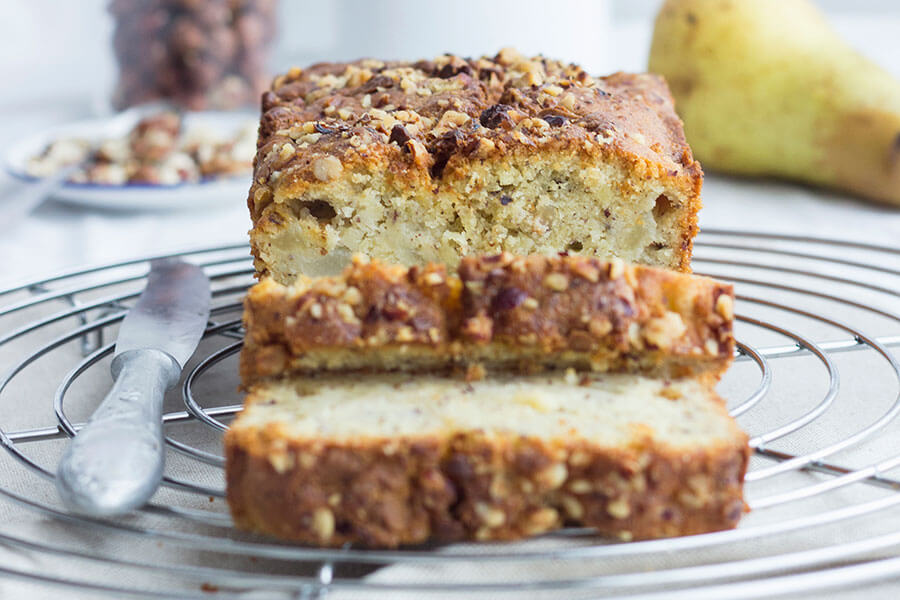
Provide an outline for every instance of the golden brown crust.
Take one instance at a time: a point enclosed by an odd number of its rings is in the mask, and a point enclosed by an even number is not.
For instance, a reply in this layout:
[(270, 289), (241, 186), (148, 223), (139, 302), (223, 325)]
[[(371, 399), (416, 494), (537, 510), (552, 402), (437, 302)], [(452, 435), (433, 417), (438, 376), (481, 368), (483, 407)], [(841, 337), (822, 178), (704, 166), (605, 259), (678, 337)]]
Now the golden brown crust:
[[(448, 275), (443, 265), (405, 267), (356, 259), (339, 277), (303, 278), (290, 288), (265, 280), (250, 290), (245, 305), (245, 341), (241, 356), (241, 373), (245, 387), (260, 379), (295, 372), (361, 369), (421, 370), (483, 363), (489, 367), (532, 369), (548, 366), (653, 372), (667, 376), (719, 375), (729, 366), (733, 353), (733, 293), (731, 285), (665, 270), (579, 256), (518, 257), (507, 254), (463, 258), (458, 276)], [(395, 350), (396, 362), (386, 362), (385, 353)]]
[[(438, 191), (458, 188), (467, 178), (473, 164), (542, 155), (570, 156), (586, 164), (603, 162), (616, 164), (630, 174), (631, 182), (662, 178), (679, 190), (687, 205), (680, 218), (681, 247), (677, 249), (677, 268), (688, 271), (703, 175), (699, 164), (693, 158), (664, 80), (656, 75), (619, 73), (603, 78), (592, 78), (578, 66), (537, 57), (530, 59), (508, 49), (494, 56), (467, 60), (447, 55), (413, 63), (385, 62), (368, 59), (349, 63), (321, 64), (305, 69), (295, 69), (273, 81), (272, 90), (264, 95), (254, 178), (248, 202), (255, 229), (277, 226), (277, 211), (266, 210), (274, 204), (308, 195), (336, 180), (357, 173), (385, 172), (395, 187)], [(264, 275), (267, 269), (254, 242), (258, 270)]]
[[(651, 434), (637, 436), (628, 447), (611, 448), (580, 438), (550, 440), (475, 431), (444, 436), (426, 435), (408, 438), (348, 440), (288, 439), (276, 428), (233, 427), (225, 436), (227, 497), (235, 524), (241, 528), (313, 545), (338, 546), (349, 543), (372, 547), (391, 547), (428, 541), (509, 540), (534, 535), (570, 524), (594, 528), (598, 533), (626, 540), (696, 534), (734, 527), (743, 513), (742, 483), (749, 456), (745, 435), (736, 433), (731, 440), (691, 450), (669, 448), (654, 441)], [(247, 402), (266, 402), (264, 391), (252, 393)], [(712, 398), (709, 406), (724, 411)]]

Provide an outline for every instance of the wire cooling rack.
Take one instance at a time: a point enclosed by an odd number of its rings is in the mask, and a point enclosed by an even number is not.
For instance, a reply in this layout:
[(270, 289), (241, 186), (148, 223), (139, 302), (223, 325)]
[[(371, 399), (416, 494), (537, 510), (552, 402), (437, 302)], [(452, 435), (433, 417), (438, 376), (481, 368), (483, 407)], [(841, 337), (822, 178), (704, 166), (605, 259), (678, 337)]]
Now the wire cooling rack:
[(354, 548), (322, 549), (293, 546), (233, 530), (225, 504), (221, 436), (238, 407), (236, 356), (241, 346), (240, 299), (253, 278), (245, 244), (185, 252), (181, 256), (203, 266), (213, 283), (214, 309), (196, 358), (186, 368), (182, 387), (167, 398), (166, 427), (168, 452), (165, 484), (150, 504), (125, 519), (95, 519), (66, 514), (53, 493), (54, 462), (98, 401), (90, 381), (106, 386), (116, 327), (143, 287), (150, 257), (70, 272), (0, 291), (0, 441), (5, 449), (0, 471), (0, 584), (49, 589), (65, 586), (68, 595), (171, 598), (354, 598), (499, 597), (511, 593), (529, 597), (753, 598), (867, 584), (900, 576), (900, 479), (892, 472), (900, 463), (900, 366), (894, 352), (900, 344), (900, 249), (855, 242), (706, 229), (696, 244), (694, 271), (736, 283), (738, 357), (720, 387), (732, 413), (749, 433), (755, 453), (745, 483), (750, 512), (736, 530), (689, 537), (617, 544), (571, 528), (530, 542), (375, 551)]

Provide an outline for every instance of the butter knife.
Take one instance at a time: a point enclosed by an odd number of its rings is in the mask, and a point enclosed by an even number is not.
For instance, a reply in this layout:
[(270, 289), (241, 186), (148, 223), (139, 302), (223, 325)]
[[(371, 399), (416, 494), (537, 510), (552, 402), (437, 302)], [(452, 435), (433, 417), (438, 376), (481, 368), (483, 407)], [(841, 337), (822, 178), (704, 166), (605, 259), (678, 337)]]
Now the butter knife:
[(144, 504), (155, 492), (161, 481), (164, 465), (164, 443), (162, 429), (162, 408), (165, 392), (178, 383), (182, 368), (194, 352), (203, 334), (209, 317), (211, 293), (208, 279), (200, 268), (177, 259), (160, 259), (152, 262), (146, 288), (121, 323), (111, 368), (115, 384), (87, 423), (71, 441), (57, 468), (56, 488), (65, 505), (73, 511), (93, 516), (110, 516), (126, 513)]

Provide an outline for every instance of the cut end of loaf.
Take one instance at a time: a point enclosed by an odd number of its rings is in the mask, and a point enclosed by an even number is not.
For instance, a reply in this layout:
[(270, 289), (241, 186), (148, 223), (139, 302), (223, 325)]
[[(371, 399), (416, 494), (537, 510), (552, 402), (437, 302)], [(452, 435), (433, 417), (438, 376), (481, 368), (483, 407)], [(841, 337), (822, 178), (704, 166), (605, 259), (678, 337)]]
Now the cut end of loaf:
[(574, 65), (504, 50), (493, 57), (466, 59), (447, 55), (410, 64), (369, 60), (296, 69), (277, 79), (264, 98), (254, 182), (247, 200), (254, 223), (250, 238), (258, 272), (286, 284), (299, 274), (316, 275), (337, 272), (355, 251), (406, 265), (437, 261), (454, 268), (465, 254), (507, 251), (519, 254), (568, 252), (626, 260), (688, 271), (703, 174), (690, 151), (665, 82), (655, 75), (621, 73), (595, 79)]
[(245, 303), (245, 340), (241, 355), (241, 373), (245, 386), (268, 377), (323, 371), (422, 371), (445, 370), (480, 364), (490, 369), (532, 371), (572, 367), (593, 371), (631, 371), (670, 377), (707, 374), (717, 378), (733, 360), (733, 294), (731, 286), (711, 279), (614, 260), (608, 262), (580, 256), (517, 256), (506, 254), (464, 257), (456, 274), (449, 274), (442, 264), (408, 267), (359, 258), (336, 277), (301, 278), (288, 287), (267, 279), (252, 287)]
[(357, 379), (314, 377), (265, 383), (252, 389), (244, 411), (226, 435), (228, 501), (238, 527), (304, 543), (334, 546), (350, 543), (379, 548), (433, 541), (514, 539), (542, 533), (568, 524), (592, 527), (601, 534), (627, 540), (692, 534), (734, 527), (743, 512), (741, 485), (748, 458), (747, 437), (728, 416), (721, 399), (704, 383), (691, 380), (664, 381), (625, 375), (579, 378), (562, 375), (508, 376), (467, 383), (434, 376), (375, 375)]
[(258, 269), (281, 282), (291, 282), (298, 274), (315, 275), (335, 272), (356, 252), (407, 265), (441, 262), (455, 269), (464, 255), (505, 251), (516, 254), (553, 254), (563, 252), (623, 260), (688, 271), (699, 200), (662, 180), (634, 181), (629, 171), (615, 165), (593, 163), (578, 156), (547, 157), (538, 155), (527, 160), (499, 163), (473, 163), (467, 170), (469, 176), (437, 194), (429, 187), (414, 189), (397, 185), (382, 174), (358, 173), (344, 181), (308, 191), (299, 197), (285, 196), (257, 225), (253, 234)]

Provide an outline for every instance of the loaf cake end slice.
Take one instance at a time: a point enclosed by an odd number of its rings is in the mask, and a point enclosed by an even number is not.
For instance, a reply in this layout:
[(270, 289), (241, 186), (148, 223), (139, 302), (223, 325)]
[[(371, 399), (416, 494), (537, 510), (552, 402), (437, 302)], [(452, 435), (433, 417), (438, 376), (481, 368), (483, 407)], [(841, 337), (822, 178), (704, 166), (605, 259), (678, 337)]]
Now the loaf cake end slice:
[(479, 366), (489, 369), (528, 371), (571, 367), (596, 371), (631, 371), (672, 378), (705, 374), (718, 378), (734, 357), (732, 285), (702, 277), (645, 266), (581, 256), (514, 256), (505, 254), (464, 257), (455, 276), (442, 265), (405, 266), (358, 258), (337, 277), (300, 278), (288, 287), (268, 278), (251, 288), (244, 305), (245, 340), (241, 355), (241, 373), (245, 387), (267, 377), (327, 370), (422, 371)]
[(591, 527), (602, 535), (625, 540), (696, 534), (734, 527), (743, 513), (742, 482), (749, 455), (746, 436), (728, 415), (723, 403), (707, 383), (691, 379), (667, 381), (630, 375), (579, 375), (572, 371), (565, 374), (498, 376), (471, 383), (442, 377), (383, 374), (353, 378), (325, 376), (270, 381), (255, 386), (225, 438), (227, 497), (237, 527), (305, 544), (335, 546), (351, 543), (371, 547), (390, 547), (434, 541), (518, 539), (569, 525)]
[(414, 62), (386, 62), (373, 59), (296, 68), (277, 78), (263, 98), (254, 180), (247, 199), (253, 224), (250, 236), (257, 272), (287, 284), (299, 274), (316, 275), (337, 272), (355, 252), (406, 265), (435, 261), (454, 269), (463, 255), (506, 251), (518, 254), (573, 252), (688, 271), (700, 204), (702, 169), (693, 158), (664, 79), (654, 75), (620, 73), (596, 79), (575, 65), (539, 57), (528, 58), (508, 48), (493, 56), (470, 60), (450, 55)]

